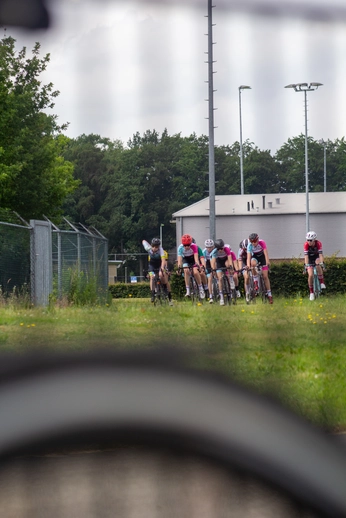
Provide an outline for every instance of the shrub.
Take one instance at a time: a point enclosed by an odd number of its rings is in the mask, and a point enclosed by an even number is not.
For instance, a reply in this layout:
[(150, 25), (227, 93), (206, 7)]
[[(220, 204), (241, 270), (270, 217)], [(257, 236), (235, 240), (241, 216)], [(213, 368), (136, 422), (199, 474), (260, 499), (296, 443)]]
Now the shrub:
[[(296, 259), (289, 262), (272, 263), (270, 269), (270, 277), (271, 287), (274, 295), (279, 295), (287, 297), (293, 297), (304, 293), (308, 294), (307, 279), (307, 274), (304, 274), (304, 265), (302, 261)], [(327, 293), (346, 293), (346, 259), (338, 259), (334, 256), (325, 258), (326, 272), (325, 270), (325, 277), (327, 288)], [(148, 281), (143, 283), (127, 284), (120, 283), (109, 287), (110, 292), (113, 298), (126, 298), (130, 297), (139, 298), (145, 298), (150, 296), (150, 290)], [(171, 275), (170, 280), (173, 298), (178, 299), (183, 299), (185, 292), (185, 288), (184, 277), (176, 275), (175, 270)], [(239, 285), (243, 292), (243, 279), (241, 275)]]

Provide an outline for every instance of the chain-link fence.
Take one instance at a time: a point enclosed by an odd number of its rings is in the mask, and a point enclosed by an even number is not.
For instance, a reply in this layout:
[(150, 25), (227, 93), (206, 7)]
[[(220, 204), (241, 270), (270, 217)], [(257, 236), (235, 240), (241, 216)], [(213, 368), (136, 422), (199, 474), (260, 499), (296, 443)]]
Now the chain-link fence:
[(77, 292), (88, 292), (92, 299), (99, 299), (106, 296), (108, 285), (108, 240), (96, 230), (74, 225), (65, 220), (69, 230), (58, 228), (49, 221), (41, 221), (31, 220), (30, 224), (22, 220), (23, 225), (13, 223), (11, 217), (11, 222), (5, 221), (0, 222), (0, 295), (6, 298), (11, 295), (27, 297), (32, 303), (46, 305), (53, 292), (59, 299)]
[(52, 234), (53, 283), (59, 298), (68, 295), (70, 291), (79, 287), (87, 286), (100, 296), (106, 293), (108, 286), (108, 241), (94, 229), (86, 229), (82, 232), (76, 226), (71, 230), (62, 230), (55, 227)]
[(0, 222), (0, 288), (2, 296), (8, 296), (11, 294), (30, 294), (30, 289), (31, 262), (30, 255), (31, 227), (5, 222)]

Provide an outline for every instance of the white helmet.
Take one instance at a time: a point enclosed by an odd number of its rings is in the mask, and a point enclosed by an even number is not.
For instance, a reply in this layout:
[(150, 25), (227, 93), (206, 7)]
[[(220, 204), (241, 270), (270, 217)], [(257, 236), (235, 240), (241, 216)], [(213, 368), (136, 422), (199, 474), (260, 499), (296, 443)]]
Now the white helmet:
[(205, 241), (205, 245), (206, 249), (208, 247), (214, 247), (214, 241), (211, 239), (206, 239)]
[(306, 235), (306, 240), (316, 240), (317, 236), (317, 234), (313, 231), (309, 231)]

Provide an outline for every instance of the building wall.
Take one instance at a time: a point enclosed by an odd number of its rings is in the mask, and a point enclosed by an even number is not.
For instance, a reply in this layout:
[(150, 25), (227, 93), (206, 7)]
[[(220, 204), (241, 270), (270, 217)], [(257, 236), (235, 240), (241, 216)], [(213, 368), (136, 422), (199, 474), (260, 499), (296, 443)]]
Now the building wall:
[[(303, 257), (303, 244), (305, 240), (305, 229), (306, 223), (305, 214), (275, 215), (260, 215), (251, 214), (239, 216), (233, 215), (216, 218), (216, 237), (221, 238), (230, 245), (233, 250), (237, 252), (239, 243), (252, 232), (256, 232), (266, 241), (270, 257), (274, 259), (287, 259)], [(316, 232), (323, 245), (324, 256), (330, 256), (336, 253), (338, 257), (346, 257), (346, 213), (335, 213), (333, 214), (310, 214), (310, 228)], [(177, 244), (179, 245), (182, 234), (189, 233), (194, 237), (199, 245), (203, 248), (205, 239), (209, 238), (209, 217), (195, 217), (177, 218)]]

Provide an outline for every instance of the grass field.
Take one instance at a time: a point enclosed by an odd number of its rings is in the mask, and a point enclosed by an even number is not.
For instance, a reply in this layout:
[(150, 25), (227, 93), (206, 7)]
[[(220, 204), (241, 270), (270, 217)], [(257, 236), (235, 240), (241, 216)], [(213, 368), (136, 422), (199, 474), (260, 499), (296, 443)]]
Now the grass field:
[(337, 430), (346, 429), (346, 302), (343, 296), (325, 297), (311, 303), (308, 299), (275, 299), (273, 306), (259, 302), (248, 307), (242, 299), (235, 307), (210, 306), (206, 303), (195, 307), (189, 302), (176, 302), (174, 307), (152, 307), (148, 299), (116, 299), (111, 305), (100, 307), (64, 307), (21, 309), (14, 306), (1, 306), (0, 311), (0, 351), (21, 353), (34, 350), (51, 351), (78, 351), (108, 347), (116, 350), (133, 349), (150, 349), (168, 345), (178, 346), (190, 352), (190, 364), (201, 369), (213, 369), (239, 380), (261, 391), (278, 397), (297, 412), (314, 422), (329, 429)]

